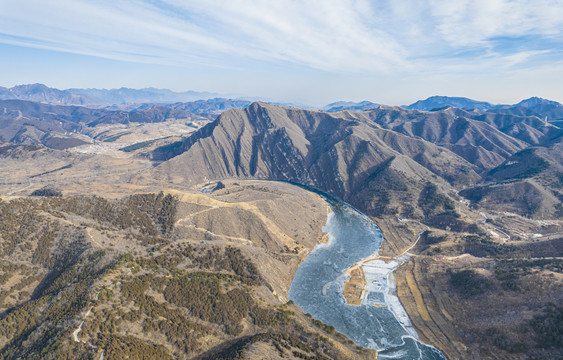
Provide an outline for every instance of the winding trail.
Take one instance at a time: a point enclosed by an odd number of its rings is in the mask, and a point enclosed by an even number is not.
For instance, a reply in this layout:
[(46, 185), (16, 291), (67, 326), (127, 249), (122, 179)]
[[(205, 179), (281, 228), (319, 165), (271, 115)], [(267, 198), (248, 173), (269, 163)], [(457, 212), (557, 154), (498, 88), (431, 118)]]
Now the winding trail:
[[(28, 179), (29, 184), (25, 187), (17, 190), (15, 190), (5, 195), (10, 196), (11, 196), (16, 193), (19, 192), (23, 191), (30, 188), (35, 185), (31, 182), (32, 181)], [(6, 185), (11, 185), (9, 184), (3, 184)]]
[[(81, 342), (78, 337), (78, 335), (82, 329), (83, 323), (84, 325), (84, 320), (82, 320), (79, 325), (78, 328), (73, 331), (72, 336), (75, 342)], [(90, 307), (90, 308), (86, 313), (84, 317), (85, 318), (89, 316), (93, 307)], [(82, 342), (86, 343), (83, 341), (82, 341)]]
[[(495, 230), (503, 234), (506, 238), (501, 240), (505, 241), (505, 242), (510, 240), (511, 238), (509, 234), (502, 229), (497, 227), (493, 227), (493, 230)], [(478, 214), (484, 218), (482, 222), (480, 223), (485, 224), (487, 223), (485, 222), (489, 219), (488, 218), (485, 213), (481, 211), (480, 213)]]

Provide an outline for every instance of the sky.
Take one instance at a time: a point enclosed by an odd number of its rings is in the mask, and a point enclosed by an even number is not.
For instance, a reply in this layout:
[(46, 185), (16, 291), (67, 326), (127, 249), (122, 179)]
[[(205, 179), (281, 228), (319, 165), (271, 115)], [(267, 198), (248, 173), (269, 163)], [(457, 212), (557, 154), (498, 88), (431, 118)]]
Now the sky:
[(184, 91), (190, 90), (214, 92), (231, 96), (245, 96), (315, 105), (341, 100), (354, 101), (366, 100), (389, 105), (403, 105), (434, 95), (462, 96), (494, 103), (515, 103), (525, 98), (537, 96), (563, 102), (563, 0), (275, 0), (16, 0), (0, 0), (0, 86), (10, 87), (18, 84), (41, 83), (58, 88), (134, 88), (153, 87)]

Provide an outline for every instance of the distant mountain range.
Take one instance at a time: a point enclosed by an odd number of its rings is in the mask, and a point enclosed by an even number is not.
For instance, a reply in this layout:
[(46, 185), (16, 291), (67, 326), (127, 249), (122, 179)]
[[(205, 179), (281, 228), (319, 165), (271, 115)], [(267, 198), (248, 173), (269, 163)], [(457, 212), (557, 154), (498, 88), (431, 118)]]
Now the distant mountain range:
[[(208, 117), (213, 120), (216, 116), (225, 111), (234, 108), (241, 109), (247, 107), (252, 102), (245, 100), (218, 98), (212, 98), (214, 99), (200, 100), (189, 102), (180, 102), (172, 104), (161, 104), (161, 105), (175, 110), (179, 110)], [(143, 104), (136, 109), (138, 110), (144, 110), (153, 107), (153, 104)]]
[(66, 90), (72, 94), (78, 95), (100, 100), (108, 104), (120, 104), (143, 103), (165, 103), (188, 102), (198, 100), (215, 98), (220, 96), (219, 94), (207, 92), (185, 91), (187, 92), (176, 92), (166, 89), (147, 88), (141, 89), (133, 89), (123, 87), (119, 89), (78, 89), (74, 88)]
[(99, 100), (90, 97), (86, 95), (75, 94), (68, 91), (50, 88), (42, 84), (30, 84), (28, 85), (20, 85), (10, 88), (0, 87), (0, 100), (22, 100), (46, 103), (58, 105), (91, 105), (98, 104)]
[(536, 108), (540, 106), (545, 107), (562, 107), (563, 105), (557, 102), (537, 97), (533, 97), (523, 100), (517, 104), (509, 105), (495, 105), (488, 102), (478, 101), (462, 97), (432, 96), (424, 100), (420, 100), (410, 105), (404, 106), (404, 108), (425, 111), (429, 111), (450, 106), (462, 109), (474, 109), (486, 111), (521, 107), (531, 109)]
[[(144, 109), (155, 106), (164, 106), (206, 116), (211, 119), (223, 111), (233, 108), (242, 108), (259, 99), (255, 97), (233, 99), (225, 98), (216, 93), (191, 91), (181, 92), (176, 92), (166, 89), (147, 88), (141, 89), (122, 88), (118, 89), (74, 89), (61, 90), (48, 87), (42, 84), (16, 85), (11, 88), (0, 87), (0, 100), (10, 100), (15, 99), (59, 105), (77, 105), (95, 107), (104, 107), (116, 110), (132, 110), (140, 107)], [(512, 105), (497, 105), (482, 101), (478, 101), (462, 97), (433, 96), (423, 100), (419, 100), (412, 104), (401, 106), (406, 109), (425, 111), (431, 111), (449, 107), (454, 107), (462, 109), (522, 116), (534, 116), (551, 121), (563, 121), (563, 105), (557, 102), (537, 97), (532, 97)], [(319, 109), (327, 112), (350, 111), (363, 111), (378, 108), (380, 104), (369, 101), (354, 102), (348, 101), (337, 101), (329, 104)], [(267, 101), (275, 105), (289, 106), (307, 109), (315, 109), (310, 106), (289, 104)]]
[(339, 101), (326, 105), (322, 110), (329, 112), (336, 112), (346, 110), (352, 111), (363, 110), (367, 110), (376, 108), (381, 105), (368, 101), (355, 102), (343, 101)]
[[(532, 97), (512, 105), (497, 105), (482, 101), (478, 101), (462, 97), (433, 96), (424, 100), (420, 100), (410, 105), (403, 105), (402, 108), (414, 110), (427, 111), (441, 110), (447, 107), (453, 107), (468, 110), (477, 110), (483, 112), (488, 112), (514, 115), (525, 116), (534, 116), (551, 121), (559, 121), (563, 120), (563, 105), (557, 102), (537, 97)], [(344, 110), (369, 110), (377, 107), (380, 105), (367, 101), (360, 102), (338, 102), (330, 104), (322, 109), (329, 112), (334, 112)]]
[(143, 89), (132, 89), (128, 88), (112, 89), (74, 89), (61, 90), (48, 87), (42, 84), (31, 84), (27, 85), (20, 85), (10, 88), (0, 87), (0, 100), (11, 100), (15, 99), (61, 105), (106, 106), (124, 104), (188, 102), (190, 101), (213, 98), (220, 96), (214, 93), (190, 91), (182, 92), (176, 92), (166, 89), (147, 88)]
[(99, 109), (94, 109), (82, 106), (69, 106), (55, 105), (19, 100), (0, 100), (0, 144), (7, 143), (33, 145), (41, 144), (51, 148), (62, 149), (81, 145), (90, 141), (91, 130), (99, 125), (158, 123), (173, 119), (184, 119), (188, 123), (195, 120), (208, 121), (207, 119), (184, 110), (160, 106), (152, 106), (141, 109), (137, 109), (130, 111)]
[(404, 106), (404, 108), (416, 110), (429, 111), (449, 106), (456, 107), (462, 109), (467, 109), (490, 110), (496, 106), (487, 102), (477, 101), (470, 99), (462, 97), (433, 96), (424, 100), (420, 100), (410, 105)]

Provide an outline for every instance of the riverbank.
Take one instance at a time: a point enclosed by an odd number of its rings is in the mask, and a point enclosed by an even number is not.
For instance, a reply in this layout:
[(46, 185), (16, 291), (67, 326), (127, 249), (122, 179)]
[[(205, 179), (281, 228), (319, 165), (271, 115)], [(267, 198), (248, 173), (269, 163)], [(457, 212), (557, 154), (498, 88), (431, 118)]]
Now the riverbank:
[[(357, 344), (378, 351), (381, 358), (400, 356), (405, 353), (408, 358), (445, 359), (435, 348), (418, 342), (416, 334), (410, 325), (408, 317), (395, 293), (395, 286), (393, 272), (399, 265), (399, 261), (386, 262), (378, 258), (378, 251), (383, 241), (382, 234), (378, 227), (366, 216), (346, 204), (330, 200), (329, 204), (334, 212), (328, 216), (324, 229), (329, 235), (330, 239), (329, 243), (317, 246), (299, 267), (296, 273), (289, 292), (289, 299), (314, 317), (329, 325), (334, 326), (336, 330), (346, 335)], [(347, 292), (354, 292), (359, 303), (355, 306), (347, 304), (344, 296), (346, 279), (353, 276), (356, 280), (348, 286)], [(363, 287), (364, 293), (356, 291)], [(362, 272), (365, 284), (361, 282)], [(371, 255), (366, 258), (366, 253)]]

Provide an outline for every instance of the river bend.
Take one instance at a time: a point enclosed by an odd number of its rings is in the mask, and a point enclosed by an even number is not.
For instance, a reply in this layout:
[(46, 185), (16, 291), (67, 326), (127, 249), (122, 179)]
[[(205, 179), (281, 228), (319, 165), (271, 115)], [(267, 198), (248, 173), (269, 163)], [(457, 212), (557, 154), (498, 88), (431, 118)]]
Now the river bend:
[(334, 326), (336, 330), (346, 335), (358, 345), (377, 350), (379, 359), (445, 359), (441, 352), (434, 347), (421, 343), (395, 293), (395, 283), (392, 272), (399, 265), (399, 261), (387, 263), (380, 260), (370, 261), (363, 265), (368, 292), (360, 306), (347, 305), (342, 293), (347, 276), (344, 271), (356, 263), (377, 253), (383, 240), (381, 231), (368, 217), (346, 204), (332, 200), (327, 200), (332, 212), (328, 215), (327, 224), (323, 230), (329, 234), (329, 243), (317, 245), (299, 267), (292, 282), (289, 293), (289, 299), (293, 301), (307, 313), (326, 324)]

